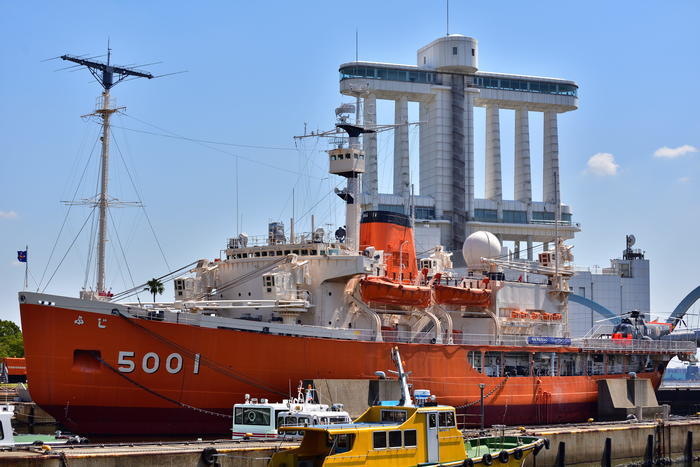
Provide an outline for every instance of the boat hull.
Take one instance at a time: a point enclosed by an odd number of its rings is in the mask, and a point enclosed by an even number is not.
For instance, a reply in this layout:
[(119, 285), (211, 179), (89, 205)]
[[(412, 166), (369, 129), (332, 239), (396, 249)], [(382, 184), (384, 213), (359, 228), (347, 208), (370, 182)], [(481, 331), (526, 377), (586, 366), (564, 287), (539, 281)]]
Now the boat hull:
[[(430, 389), (441, 403), (458, 407), (470, 403), (474, 404), (460, 411), (475, 415), (479, 413), (479, 383), (486, 383), (486, 393), (500, 385), (486, 400), (485, 424), (528, 424), (580, 422), (596, 414), (597, 379), (627, 375), (597, 376), (513, 377), (506, 380), (482, 375), (468, 365), (467, 354), (474, 346), (427, 344), (402, 344), (286, 336), (147, 320), (73, 309), (24, 303), (20, 305), (30, 388), (33, 400), (66, 428), (81, 435), (230, 435), (232, 405), (243, 400), (245, 394), (277, 400), (287, 397), (289, 384), (302, 379), (343, 378), (375, 378), (375, 370), (393, 368), (390, 358), (390, 346), (398, 345), (415, 387)], [(651, 379), (655, 388), (659, 385), (660, 373), (654, 372), (638, 375)], [(479, 418), (475, 416), (466, 421), (478, 425)]]

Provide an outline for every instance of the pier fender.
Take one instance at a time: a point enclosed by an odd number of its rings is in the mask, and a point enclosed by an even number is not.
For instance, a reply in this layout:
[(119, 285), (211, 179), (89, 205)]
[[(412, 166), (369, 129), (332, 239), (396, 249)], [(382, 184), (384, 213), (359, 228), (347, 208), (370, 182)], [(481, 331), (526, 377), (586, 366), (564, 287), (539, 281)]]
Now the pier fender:
[(502, 450), (499, 454), (498, 457), (499, 461), (504, 464), (507, 464), (509, 460), (509, 454), (506, 450)]
[(482, 463), (485, 465), (492, 465), (493, 461), (493, 458), (491, 454), (489, 453), (487, 453), (483, 455), (482, 459)]
[(203, 450), (201, 454), (201, 458), (202, 462), (206, 465), (213, 465), (216, 463), (218, 452), (214, 447), (208, 447)]
[(550, 448), (550, 442), (549, 438), (544, 438), (544, 445), (545, 449), (549, 450)]
[(520, 448), (516, 448), (514, 451), (513, 456), (516, 460), (520, 460), (523, 456), (523, 450)]
[(474, 467), (474, 462), (471, 458), (467, 458), (463, 461), (462, 466), (463, 467)]

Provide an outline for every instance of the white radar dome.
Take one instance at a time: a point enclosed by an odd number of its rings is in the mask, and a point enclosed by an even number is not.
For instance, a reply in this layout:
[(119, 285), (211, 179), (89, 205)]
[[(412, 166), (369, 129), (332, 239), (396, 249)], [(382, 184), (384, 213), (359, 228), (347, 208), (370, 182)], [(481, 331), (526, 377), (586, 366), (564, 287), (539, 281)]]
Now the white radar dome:
[(465, 240), (463, 245), (462, 252), (466, 263), (469, 268), (479, 268), (481, 265), (481, 258), (496, 258), (501, 256), (501, 244), (497, 237), (492, 233), (484, 231), (477, 231), (468, 236)]

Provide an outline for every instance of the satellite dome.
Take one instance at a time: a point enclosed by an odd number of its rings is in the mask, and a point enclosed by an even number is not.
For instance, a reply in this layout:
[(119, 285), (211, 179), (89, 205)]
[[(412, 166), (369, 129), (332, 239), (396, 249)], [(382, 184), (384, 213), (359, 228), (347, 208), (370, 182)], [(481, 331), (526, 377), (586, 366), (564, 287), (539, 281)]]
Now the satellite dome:
[(465, 240), (463, 245), (462, 252), (466, 263), (469, 268), (479, 268), (481, 265), (481, 258), (496, 258), (501, 256), (501, 244), (497, 237), (492, 233), (484, 231), (477, 231), (468, 236)]

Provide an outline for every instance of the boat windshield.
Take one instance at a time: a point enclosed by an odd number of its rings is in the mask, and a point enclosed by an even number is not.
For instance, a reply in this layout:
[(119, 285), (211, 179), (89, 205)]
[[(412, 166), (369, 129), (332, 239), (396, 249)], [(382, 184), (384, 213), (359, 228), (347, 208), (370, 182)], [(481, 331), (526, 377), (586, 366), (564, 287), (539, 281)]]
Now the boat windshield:
[(269, 426), (271, 417), (271, 408), (249, 407), (236, 407), (234, 411), (234, 423), (238, 425), (246, 425)]

